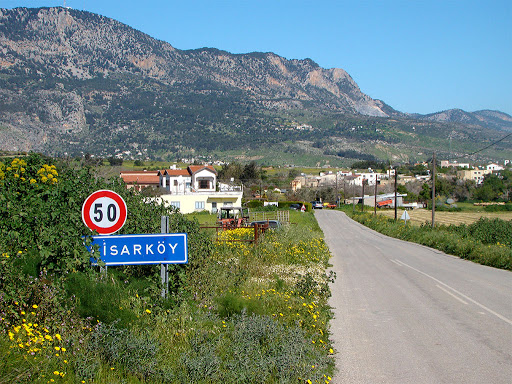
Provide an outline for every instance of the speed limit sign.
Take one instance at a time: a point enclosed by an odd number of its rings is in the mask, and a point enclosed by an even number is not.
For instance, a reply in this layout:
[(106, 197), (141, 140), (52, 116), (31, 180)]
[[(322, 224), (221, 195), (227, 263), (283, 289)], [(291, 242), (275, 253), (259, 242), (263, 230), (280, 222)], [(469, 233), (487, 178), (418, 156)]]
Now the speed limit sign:
[(89, 229), (97, 231), (100, 234), (105, 235), (114, 233), (120, 229), (125, 223), (127, 215), (127, 207), (123, 198), (115, 192), (108, 190), (100, 190), (91, 194), (85, 201), (82, 207), (82, 220)]

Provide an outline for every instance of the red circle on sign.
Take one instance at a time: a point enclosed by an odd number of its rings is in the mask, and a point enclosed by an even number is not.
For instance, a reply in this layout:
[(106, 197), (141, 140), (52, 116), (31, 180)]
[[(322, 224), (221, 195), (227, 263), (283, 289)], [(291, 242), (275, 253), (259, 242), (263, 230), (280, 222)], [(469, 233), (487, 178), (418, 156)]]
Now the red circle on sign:
[[(89, 229), (94, 230), (103, 235), (115, 233), (117, 231), (122, 228), (126, 221), (127, 213), (127, 207), (123, 198), (115, 192), (108, 190), (100, 190), (91, 194), (85, 201), (82, 207), (82, 219), (84, 223)], [(97, 200), (104, 198), (113, 200), (119, 208), (119, 216), (115, 219), (110, 226), (100, 226), (95, 223), (91, 217), (90, 212), (92, 206)]]

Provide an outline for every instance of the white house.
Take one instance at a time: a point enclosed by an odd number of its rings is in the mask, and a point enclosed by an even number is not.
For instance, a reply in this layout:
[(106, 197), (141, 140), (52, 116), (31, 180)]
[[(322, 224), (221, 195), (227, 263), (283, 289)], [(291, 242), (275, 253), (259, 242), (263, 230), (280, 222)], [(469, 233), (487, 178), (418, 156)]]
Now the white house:
[(352, 173), (352, 176), (348, 176), (344, 179), (350, 184), (348, 185), (354, 184), (357, 186), (362, 186), (363, 184), (363, 180), (365, 181), (365, 185), (373, 186), (377, 183), (378, 184), (380, 179), (381, 179), (387, 175), (371, 172), (366, 172), (364, 173)]
[(497, 164), (493, 163), (490, 164), (485, 168), (489, 171), (497, 171), (504, 170), (504, 167), (501, 166)]
[(469, 163), (458, 163), (457, 161), (451, 162), (448, 160), (443, 160), (440, 162), (440, 166), (443, 167), (450, 167), (463, 168), (467, 168), (469, 169), (470, 167)]
[(192, 165), (184, 169), (176, 169), (175, 167), (157, 172), (160, 179), (160, 186), (165, 189), (167, 193), (161, 195), (158, 199), (166, 204), (179, 208), (181, 213), (189, 213), (206, 210), (212, 213), (216, 213), (219, 208), (223, 206), (242, 206), (242, 200), (243, 190), (242, 186), (235, 186), (228, 184), (219, 183), (219, 188), (217, 191), (217, 172), (212, 166), (206, 165), (200, 166)]

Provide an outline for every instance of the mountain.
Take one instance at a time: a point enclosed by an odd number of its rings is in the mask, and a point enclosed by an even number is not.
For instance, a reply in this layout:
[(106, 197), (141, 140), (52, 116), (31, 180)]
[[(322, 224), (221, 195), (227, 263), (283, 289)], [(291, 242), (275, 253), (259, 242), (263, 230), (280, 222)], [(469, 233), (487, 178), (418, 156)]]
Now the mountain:
[(233, 150), (243, 151), (275, 147), (296, 153), (339, 154), (346, 150), (369, 151), (382, 157), (375, 147), (389, 144), (388, 150), (407, 142), (411, 154), (426, 151), (422, 134), (444, 141), (446, 130), (460, 130), (459, 137), (470, 147), (472, 140), (482, 141), (474, 132), (489, 123), (486, 138), (497, 137), (503, 120), (509, 128), (510, 116), (497, 112), (483, 111), (473, 114), (456, 114), (410, 115), (398, 112), (381, 100), (375, 100), (362, 92), (347, 72), (342, 69), (324, 69), (310, 59), (288, 60), (273, 53), (233, 54), (213, 48), (181, 50), (112, 19), (83, 11), (57, 7), (49, 8), (0, 10), (0, 150), (33, 150), (55, 155), (89, 153), (104, 157), (115, 156), (172, 159), (181, 155)]
[(499, 111), (487, 110), (483, 110), (472, 112), (467, 112), (460, 109), (451, 109), (445, 111), (424, 115), (417, 115), (418, 118), (428, 120), (440, 122), (456, 123), (471, 124), (488, 128), (488, 127), (500, 130), (512, 131), (512, 116)]

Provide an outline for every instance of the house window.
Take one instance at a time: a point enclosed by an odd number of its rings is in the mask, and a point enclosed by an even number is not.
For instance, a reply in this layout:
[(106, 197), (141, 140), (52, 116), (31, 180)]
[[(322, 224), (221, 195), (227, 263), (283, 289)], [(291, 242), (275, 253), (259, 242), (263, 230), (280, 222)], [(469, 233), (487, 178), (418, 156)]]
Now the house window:
[(178, 201), (172, 201), (171, 200), (170, 205), (178, 209), (180, 208), (180, 202)]
[(196, 201), (195, 204), (195, 209), (198, 210), (204, 210), (205, 208), (205, 202), (203, 201)]
[(210, 182), (208, 181), (210, 180), (206, 180), (203, 179), (199, 180), (199, 189), (209, 189)]
[(174, 180), (174, 186), (178, 186), (178, 181), (176, 180)]

